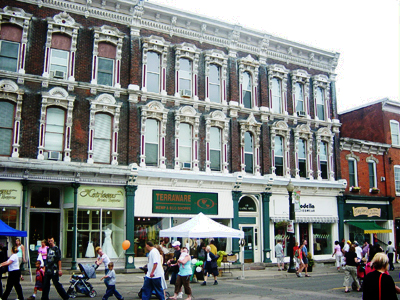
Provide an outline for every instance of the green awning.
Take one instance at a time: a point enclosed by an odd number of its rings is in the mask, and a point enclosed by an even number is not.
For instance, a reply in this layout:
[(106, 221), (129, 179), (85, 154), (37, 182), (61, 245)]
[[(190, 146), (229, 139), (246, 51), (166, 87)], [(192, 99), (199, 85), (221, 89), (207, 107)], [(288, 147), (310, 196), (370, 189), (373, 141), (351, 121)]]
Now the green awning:
[(361, 222), (348, 222), (345, 224), (352, 225), (361, 229), (364, 230), (364, 234), (377, 233), (390, 233), (393, 231), (390, 229), (388, 229), (381, 227), (374, 222), (373, 221), (369, 222), (363, 222), (359, 221)]

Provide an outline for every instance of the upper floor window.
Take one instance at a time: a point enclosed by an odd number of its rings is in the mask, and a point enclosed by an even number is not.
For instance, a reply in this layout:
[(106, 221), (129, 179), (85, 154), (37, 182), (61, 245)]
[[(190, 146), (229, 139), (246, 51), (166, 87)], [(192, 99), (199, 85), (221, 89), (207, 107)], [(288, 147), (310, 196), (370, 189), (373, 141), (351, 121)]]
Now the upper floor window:
[(249, 72), (245, 72), (243, 73), (242, 90), (242, 98), (243, 104), (245, 108), (252, 108), (252, 78)]
[(316, 91), (316, 107), (317, 111), (316, 114), (319, 120), (325, 120), (325, 100), (324, 91), (322, 88), (318, 87)]
[(179, 128), (179, 160), (183, 169), (191, 169), (192, 159), (192, 127), (190, 124), (184, 123), (180, 123)]
[(246, 132), (244, 138), (245, 139), (244, 154), (245, 172), (248, 173), (253, 173), (253, 167), (254, 155), (253, 148), (254, 146), (253, 141), (253, 137), (250, 132)]
[(283, 137), (281, 136), (275, 136), (275, 146), (274, 150), (275, 170), (275, 174), (278, 176), (283, 176), (284, 174), (284, 154), (283, 141)]
[(283, 106), (282, 97), (281, 80), (277, 78), (273, 78), (271, 81), (272, 89), (271, 87), (272, 99), (272, 109), (274, 113), (282, 114), (284, 109)]
[(15, 105), (9, 102), (5, 101), (0, 101), (0, 155), (4, 155), (8, 156), (11, 154), (11, 150), (13, 141), (14, 115)]
[(61, 34), (53, 34), (52, 41), (52, 45), (50, 53), (50, 77), (60, 79), (66, 79), (68, 75), (69, 59), (71, 43), (71, 38), (65, 35)]
[(391, 137), (392, 141), (392, 145), (400, 146), (400, 141), (399, 126), (399, 122), (395, 121), (396, 120), (391, 120), (390, 123)]
[(296, 104), (295, 109), (296, 107), (296, 112), (303, 112), (305, 111), (304, 100), (304, 85), (298, 82), (296, 82), (295, 89), (295, 98)]
[(221, 129), (217, 127), (211, 127), (210, 130), (210, 167), (212, 171), (221, 171), (221, 145), (222, 147), (221, 138)]
[(350, 158), (348, 159), (349, 177), (349, 185), (350, 187), (354, 187), (358, 186), (357, 171), (357, 162), (354, 158)]
[(18, 65), (19, 49), (20, 44), (18, 43), (2, 40), (0, 40), (0, 69), (2, 70), (16, 72), (17, 70)]
[(192, 61), (186, 58), (181, 58), (179, 61), (180, 68), (179, 69), (179, 90), (182, 96), (192, 97)]
[(377, 178), (376, 169), (376, 165), (375, 161), (368, 161), (368, 165), (369, 179), (369, 187), (372, 188), (377, 187)]
[(208, 87), (209, 97), (210, 101), (213, 102), (217, 103), (221, 103), (221, 77), (220, 70), (221, 70), (220, 66), (219, 66), (215, 64), (211, 64), (209, 67)]
[(396, 195), (399, 195), (400, 193), (400, 166), (398, 165), (396, 166), (394, 166), (394, 170), (395, 184)]
[(145, 161), (146, 165), (151, 166), (157, 166), (158, 164), (159, 150), (159, 123), (157, 120), (153, 119), (147, 119), (146, 121), (145, 138), (145, 155), (146, 157)]
[(94, 136), (93, 143), (93, 158), (94, 162), (103, 163), (110, 163), (111, 151), (111, 141), (112, 137), (111, 134), (112, 116), (104, 113), (96, 113), (95, 118)]
[(160, 55), (156, 52), (152, 51), (148, 51), (147, 54), (147, 74), (146, 72), (147, 78), (147, 90), (148, 92), (159, 93), (160, 91)]
[(325, 142), (320, 142), (320, 146), (319, 144), (320, 150), (319, 156), (320, 166), (321, 178), (324, 179), (328, 179), (328, 154), (327, 143)]
[(48, 107), (47, 110), (46, 118), (45, 141), (44, 148), (46, 151), (50, 151), (63, 152), (64, 148), (64, 140), (65, 118), (65, 110), (55, 107)]
[(298, 142), (298, 160), (299, 176), (305, 178), (307, 177), (307, 160), (306, 145), (306, 141), (303, 139), (299, 139)]
[(116, 47), (108, 43), (98, 43), (98, 51), (99, 51), (97, 59), (98, 66), (97, 71), (97, 84), (109, 86), (114, 86), (114, 72), (115, 66), (114, 66), (116, 54)]

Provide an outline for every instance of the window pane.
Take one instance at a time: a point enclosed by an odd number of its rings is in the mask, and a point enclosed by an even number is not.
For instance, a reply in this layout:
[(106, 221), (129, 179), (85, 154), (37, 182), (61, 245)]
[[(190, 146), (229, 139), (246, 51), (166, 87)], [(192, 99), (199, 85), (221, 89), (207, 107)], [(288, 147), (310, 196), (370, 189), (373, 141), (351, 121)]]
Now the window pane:
[(158, 73), (147, 73), (147, 88), (148, 92), (159, 93), (160, 89), (159, 87), (160, 85), (160, 78)]
[(217, 127), (211, 127), (210, 130), (210, 148), (213, 149), (221, 149), (221, 130)]
[(320, 161), (327, 161), (327, 147), (326, 143), (322, 142), (320, 144)]
[(317, 88), (316, 98), (317, 108), (317, 117), (321, 120), (325, 120), (325, 114), (324, 109), (325, 111), (325, 105), (323, 89), (319, 88)]
[(182, 90), (186, 90), (191, 91), (191, 81), (186, 79), (182, 79), (182, 77), (179, 82), (179, 89)]
[(145, 159), (146, 165), (155, 166), (157, 165), (158, 155), (158, 144), (148, 144), (146, 143), (145, 149), (146, 161)]
[(181, 162), (183, 163), (188, 162), (186, 163), (191, 163), (191, 148), (187, 147), (180, 147), (179, 150), (179, 157)]
[(276, 136), (275, 139), (275, 156), (282, 156), (283, 158), (283, 138), (280, 136)]
[(399, 123), (395, 121), (391, 121), (390, 124), (391, 130), (392, 144), (395, 145), (400, 145), (399, 132)]
[(210, 150), (210, 156), (211, 166), (211, 170), (216, 171), (220, 171), (221, 169), (221, 152), (217, 150)]
[(10, 155), (11, 153), (12, 135), (13, 131), (10, 129), (8, 129), (0, 128), (0, 155)]
[(306, 157), (305, 143), (303, 139), (299, 139), (298, 144), (298, 157), (302, 159), (305, 159)]
[(147, 119), (146, 122), (145, 137), (146, 143), (153, 143), (158, 144), (158, 121), (154, 119)]
[(395, 170), (395, 185), (396, 193), (400, 193), (400, 169), (399, 167), (395, 167), (394, 172)]
[(97, 83), (101, 85), (113, 86), (112, 85), (113, 81), (113, 65), (114, 61), (110, 59), (100, 58), (98, 58), (98, 78)]
[(304, 100), (303, 85), (299, 83), (296, 83), (295, 86), (295, 93), (296, 107), (296, 111), (304, 111)]
[(355, 171), (355, 162), (354, 160), (350, 160), (348, 161), (349, 171), (349, 186), (357, 186), (356, 182)]
[(253, 140), (252, 135), (248, 132), (246, 132), (245, 135), (245, 152), (248, 152), (253, 153)]
[(369, 186), (370, 188), (375, 187), (376, 187), (375, 184), (376, 180), (375, 182), (375, 164), (372, 162), (368, 162), (369, 174)]
[(110, 115), (105, 114), (101, 113), (97, 113), (95, 117), (95, 133), (94, 137), (96, 138), (100, 138), (111, 139), (111, 123), (112, 119)]
[(245, 172), (249, 173), (253, 173), (253, 154), (247, 153), (245, 153)]
[(179, 127), (179, 145), (182, 146), (191, 146), (192, 143), (191, 138), (191, 127), (189, 124), (185, 123), (181, 123)]
[(111, 151), (111, 147), (110, 140), (96, 139), (94, 139), (94, 151), (93, 158), (95, 162), (108, 163), (110, 162)]
[(252, 90), (251, 77), (249, 73), (248, 72), (244, 72), (243, 75), (243, 90), (251, 91)]
[(19, 50), (19, 44), (6, 41), (1, 41), (0, 44), (0, 69), (3, 70), (15, 72), (17, 71), (17, 66)]
[(251, 108), (251, 92), (249, 91), (243, 91), (243, 104), (245, 108)]
[(147, 55), (147, 70), (150, 72), (159, 74), (160, 70), (160, 61), (159, 54), (155, 52), (148, 52)]
[(5, 101), (1, 101), (0, 104), (0, 127), (5, 128), (11, 128), (13, 127), (14, 111), (14, 105), (10, 103)]
[(62, 134), (47, 132), (46, 131), (45, 140), (45, 150), (54, 151), (58, 151), (62, 152), (63, 150), (63, 145), (64, 135)]
[(94, 153), (93, 158), (95, 162), (100, 162), (109, 163), (111, 154), (111, 127), (112, 117), (109, 115), (101, 113), (97, 113), (95, 117), (95, 124), (94, 143), (93, 145), (94, 149)]
[(275, 156), (275, 174), (278, 176), (283, 176), (283, 157), (281, 157)]
[(275, 78), (273, 78), (271, 82), (272, 86), (272, 108), (273, 112), (282, 114), (281, 92), (281, 84), (279, 79)]
[(320, 165), (321, 171), (321, 175), (322, 179), (328, 179), (328, 169), (327, 162), (321, 162)]
[(67, 51), (52, 49), (51, 52), (51, 60), (50, 71), (61, 71), (66, 73), (67, 72), (68, 60), (68, 56), (69, 52)]

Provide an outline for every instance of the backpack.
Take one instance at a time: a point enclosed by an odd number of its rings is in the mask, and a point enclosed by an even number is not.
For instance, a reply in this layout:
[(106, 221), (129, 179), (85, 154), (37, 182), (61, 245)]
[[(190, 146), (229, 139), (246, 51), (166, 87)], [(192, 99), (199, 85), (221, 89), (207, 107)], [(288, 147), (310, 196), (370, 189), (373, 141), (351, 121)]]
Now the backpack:
[(299, 250), (298, 248), (295, 252), (295, 257), (298, 258), (299, 256)]

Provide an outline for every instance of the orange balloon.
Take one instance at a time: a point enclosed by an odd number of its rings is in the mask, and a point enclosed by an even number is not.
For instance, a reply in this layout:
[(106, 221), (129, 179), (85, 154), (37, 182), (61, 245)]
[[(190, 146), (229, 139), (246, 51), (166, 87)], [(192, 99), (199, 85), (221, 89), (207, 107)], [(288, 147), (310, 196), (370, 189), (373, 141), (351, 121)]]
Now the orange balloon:
[(125, 250), (129, 249), (130, 245), (130, 241), (129, 240), (125, 240), (122, 244), (122, 245), (123, 250)]

